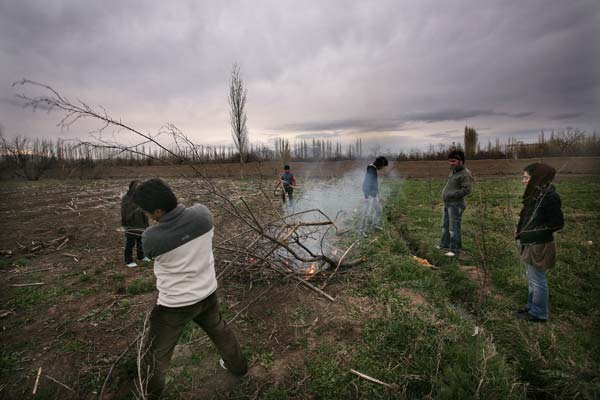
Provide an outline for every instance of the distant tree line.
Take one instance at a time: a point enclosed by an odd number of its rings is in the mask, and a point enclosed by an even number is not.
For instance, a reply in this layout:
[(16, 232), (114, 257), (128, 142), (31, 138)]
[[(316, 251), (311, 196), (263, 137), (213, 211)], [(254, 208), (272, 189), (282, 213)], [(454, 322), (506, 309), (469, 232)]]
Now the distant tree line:
[[(272, 147), (262, 144), (247, 144), (246, 162), (280, 161), (284, 162), (301, 161), (334, 161), (372, 158), (376, 155), (384, 154), (395, 160), (444, 160), (451, 149), (464, 149), (469, 159), (527, 158), (559, 156), (600, 156), (600, 138), (595, 132), (590, 135), (577, 128), (567, 128), (558, 132), (541, 132), (536, 143), (525, 143), (512, 138), (503, 143), (498, 139), (483, 144), (478, 141), (478, 135), (475, 128), (465, 127), (464, 142), (452, 142), (448, 144), (430, 145), (427, 150), (413, 150), (409, 152), (390, 153), (375, 145), (365, 152), (362, 139), (357, 139), (354, 143), (344, 144), (326, 139), (307, 139), (291, 141), (284, 138), (276, 138)], [(178, 147), (170, 149), (179, 156), (175, 158), (166, 150), (146, 145), (128, 146), (116, 145), (114, 146), (64, 140), (32, 139), (20, 136), (10, 139), (5, 136), (0, 127), (0, 171), (11, 171), (30, 180), (37, 180), (48, 168), (89, 168), (99, 166), (139, 166), (169, 163), (240, 163), (240, 154), (235, 145), (198, 145)]]
[(460, 149), (464, 151), (468, 159), (501, 159), (514, 158), (512, 159), (567, 156), (600, 156), (600, 137), (596, 132), (589, 134), (580, 129), (568, 127), (561, 131), (540, 132), (537, 142), (527, 143), (510, 137), (503, 143), (497, 137), (493, 143), (490, 139), (484, 144), (478, 141), (478, 134), (474, 128), (466, 126), (464, 133), (464, 142), (452, 142), (448, 145), (442, 144), (435, 145), (431, 144), (427, 150), (413, 150), (409, 152), (400, 152), (396, 158), (398, 160), (442, 160), (446, 159), (448, 151), (454, 149)]

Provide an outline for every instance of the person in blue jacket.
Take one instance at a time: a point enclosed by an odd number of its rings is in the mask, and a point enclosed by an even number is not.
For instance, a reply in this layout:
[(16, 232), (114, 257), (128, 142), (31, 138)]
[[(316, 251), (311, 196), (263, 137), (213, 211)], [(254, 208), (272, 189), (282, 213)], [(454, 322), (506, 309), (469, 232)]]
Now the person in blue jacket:
[(374, 230), (381, 230), (380, 224), (381, 214), (382, 210), (378, 194), (379, 193), (378, 176), (378, 170), (388, 166), (388, 162), (387, 158), (383, 156), (378, 156), (373, 163), (368, 165), (362, 188), (365, 200), (363, 210), (360, 228), (360, 235), (365, 237), (367, 225), (369, 223), (369, 219), (372, 224)]
[(280, 176), (280, 182), (282, 189), (282, 200), (284, 207), (286, 203), (286, 193), (288, 198), (290, 207), (293, 207), (293, 193), (294, 189), (297, 185), (296, 179), (294, 175), (291, 171), (289, 165), (285, 165), (283, 173)]

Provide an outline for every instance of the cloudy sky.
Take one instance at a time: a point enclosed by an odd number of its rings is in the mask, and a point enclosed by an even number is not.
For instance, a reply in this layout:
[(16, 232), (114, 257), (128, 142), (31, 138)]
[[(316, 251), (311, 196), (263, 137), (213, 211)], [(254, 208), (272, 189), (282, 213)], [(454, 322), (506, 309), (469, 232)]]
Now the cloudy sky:
[[(15, 95), (24, 91), (29, 95), (44, 94), (40, 91), (10, 85), (24, 78), (50, 85), (69, 98), (105, 107), (111, 116), (148, 133), (156, 132), (167, 123), (173, 123), (198, 143), (220, 144), (231, 143), (227, 97), (228, 83), (233, 63), (239, 63), (248, 91), (248, 125), (251, 141), (268, 143), (275, 137), (294, 139), (320, 137), (349, 142), (361, 137), (367, 146), (378, 145), (390, 150), (404, 150), (461, 140), (465, 124), (476, 128), (482, 140), (513, 137), (533, 141), (541, 130), (559, 130), (569, 126), (600, 132), (600, 4), (597, 0), (393, 1), (118, 1), (0, 0), (0, 120), (6, 135), (87, 138), (94, 125), (84, 122), (64, 131), (55, 126), (61, 115), (23, 109)], [(133, 140), (119, 133), (118, 140)]]

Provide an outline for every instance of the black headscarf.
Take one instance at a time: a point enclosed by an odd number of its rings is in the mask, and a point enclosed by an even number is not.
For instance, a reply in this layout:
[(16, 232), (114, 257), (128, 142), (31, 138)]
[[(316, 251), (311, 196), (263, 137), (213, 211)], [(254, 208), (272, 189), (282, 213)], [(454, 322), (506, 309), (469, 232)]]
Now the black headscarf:
[(132, 180), (129, 185), (129, 188), (126, 194), (127, 197), (132, 197), (133, 193), (134, 193), (137, 186), (137, 185), (142, 182), (138, 180)]
[(552, 167), (543, 163), (534, 163), (525, 167), (524, 169), (531, 177), (526, 187), (523, 197), (523, 203), (527, 204), (537, 199), (542, 191), (546, 190), (556, 175), (556, 170)]

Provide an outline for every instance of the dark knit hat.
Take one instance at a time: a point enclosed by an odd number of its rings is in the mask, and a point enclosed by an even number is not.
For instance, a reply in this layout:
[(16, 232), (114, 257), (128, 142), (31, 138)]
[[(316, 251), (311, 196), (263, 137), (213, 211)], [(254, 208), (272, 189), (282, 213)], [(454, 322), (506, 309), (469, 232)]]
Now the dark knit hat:
[(459, 150), (453, 150), (448, 153), (448, 159), (454, 159), (459, 160), (463, 162), (465, 162), (465, 155), (463, 151)]
[(556, 174), (556, 170), (549, 165), (542, 163), (534, 163), (526, 166), (524, 170), (530, 175), (530, 179), (526, 187), (523, 197), (523, 201), (525, 202), (533, 200), (539, 196), (541, 192), (549, 186)]

